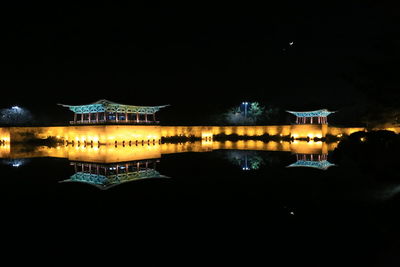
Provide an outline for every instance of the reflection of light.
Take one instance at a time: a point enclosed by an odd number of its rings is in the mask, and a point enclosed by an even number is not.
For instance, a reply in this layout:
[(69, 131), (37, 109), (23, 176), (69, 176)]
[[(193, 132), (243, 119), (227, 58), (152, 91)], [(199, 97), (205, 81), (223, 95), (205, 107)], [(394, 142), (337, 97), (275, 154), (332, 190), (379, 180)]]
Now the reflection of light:
[(362, 142), (366, 141), (366, 138), (365, 137), (361, 137), (360, 140)]
[(248, 167), (243, 167), (242, 170), (250, 170), (250, 168)]
[(18, 160), (13, 160), (10, 162), (9, 162), (11, 166), (17, 168), (23, 165), (24, 164), (24, 160), (22, 159)]

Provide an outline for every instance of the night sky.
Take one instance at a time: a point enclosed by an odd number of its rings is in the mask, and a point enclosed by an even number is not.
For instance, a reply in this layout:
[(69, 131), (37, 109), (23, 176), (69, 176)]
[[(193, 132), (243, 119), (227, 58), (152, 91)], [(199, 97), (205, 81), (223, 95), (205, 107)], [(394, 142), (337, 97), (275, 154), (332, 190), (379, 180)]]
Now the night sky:
[[(211, 2), (153, 3), (146, 5), (113, 3), (109, 0), (90, 4), (62, 2), (40, 4), (32, 1), (28, 3), (2, 4), (0, 19), (2, 24), (1, 38), (0, 83), (1, 93), (0, 108), (17, 105), (29, 108), (33, 113), (53, 121), (61, 121), (73, 115), (55, 104), (86, 104), (102, 99), (133, 105), (154, 105), (171, 104), (170, 108), (159, 115), (168, 123), (202, 122), (207, 116), (244, 101), (256, 101), (289, 109), (326, 108), (347, 110), (365, 98), (351, 77), (361, 71), (365, 64), (384, 64), (388, 60), (399, 55), (399, 24), (394, 22), (399, 10), (389, 1), (330, 1), (326, 4), (297, 1), (272, 1), (277, 3), (259, 5), (245, 1), (238, 4), (218, 4)], [(393, 48), (388, 55), (387, 45)]]

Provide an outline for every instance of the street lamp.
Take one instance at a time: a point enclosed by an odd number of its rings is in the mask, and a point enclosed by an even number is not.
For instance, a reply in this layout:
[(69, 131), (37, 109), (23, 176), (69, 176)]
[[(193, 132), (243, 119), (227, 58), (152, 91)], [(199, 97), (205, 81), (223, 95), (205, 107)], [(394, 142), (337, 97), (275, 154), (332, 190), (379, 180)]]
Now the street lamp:
[(246, 171), (251, 169), (248, 167), (248, 159), (246, 154), (245, 156), (244, 163), (244, 167), (243, 165), (242, 170), (245, 170)]

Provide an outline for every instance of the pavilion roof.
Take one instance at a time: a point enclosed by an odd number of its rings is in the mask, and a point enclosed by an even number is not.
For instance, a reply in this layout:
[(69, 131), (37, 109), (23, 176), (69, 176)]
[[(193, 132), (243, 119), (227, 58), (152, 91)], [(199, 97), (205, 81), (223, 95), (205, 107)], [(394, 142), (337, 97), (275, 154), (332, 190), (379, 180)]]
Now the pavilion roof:
[(335, 111), (329, 111), (326, 109), (319, 109), (321, 110), (309, 111), (286, 111), (298, 117), (325, 117), (333, 113), (335, 113)]
[(68, 107), (72, 112), (81, 114), (84, 113), (108, 112), (132, 113), (149, 114), (154, 113), (158, 111), (162, 108), (169, 106), (170, 105), (154, 106), (137, 106), (121, 104), (113, 102), (108, 100), (103, 99), (93, 103), (84, 105), (72, 105), (58, 104), (64, 107)]
[(336, 165), (334, 164), (333, 164), (326, 160), (316, 161), (309, 161), (303, 160), (299, 160), (294, 163), (286, 167), (308, 167), (315, 168), (323, 170), (327, 170), (329, 167), (334, 166)]

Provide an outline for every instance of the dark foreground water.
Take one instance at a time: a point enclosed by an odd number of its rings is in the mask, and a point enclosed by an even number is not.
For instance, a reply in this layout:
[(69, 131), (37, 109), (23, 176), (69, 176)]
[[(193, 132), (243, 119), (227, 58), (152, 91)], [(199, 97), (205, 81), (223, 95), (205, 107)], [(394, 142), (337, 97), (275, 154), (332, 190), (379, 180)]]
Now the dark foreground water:
[[(229, 265), (236, 263), (248, 266), (257, 265), (282, 266), (290, 265), (319, 266), (351, 265), (356, 266), (400, 266), (399, 234), (400, 184), (394, 179), (381, 179), (380, 175), (399, 175), (378, 169), (373, 172), (365, 172), (358, 164), (349, 162), (340, 165), (330, 153), (326, 161), (337, 164), (326, 169), (307, 167), (286, 167), (301, 160), (310, 161), (308, 157), (290, 152), (234, 150), (215, 150), (210, 152), (194, 152), (163, 154), (161, 158), (124, 162), (117, 165), (113, 163), (104, 164), (73, 161), (63, 158), (40, 157), (25, 159), (4, 159), (0, 167), (0, 195), (4, 236), (9, 233), (17, 251), (36, 249), (45, 255), (56, 255), (62, 262), (78, 255), (94, 260), (126, 257), (134, 262), (143, 256), (150, 265), (157, 262), (191, 265), (197, 263), (204, 265)], [(119, 174), (136, 173), (140, 176), (124, 177), (129, 180), (106, 184), (109, 180), (101, 180), (102, 173), (106, 168), (109, 175), (116, 175), (116, 167)], [(86, 173), (93, 174), (84, 182), (71, 182), (71, 179), (84, 179), (76, 173)], [(314, 153), (312, 163), (324, 161)]]

